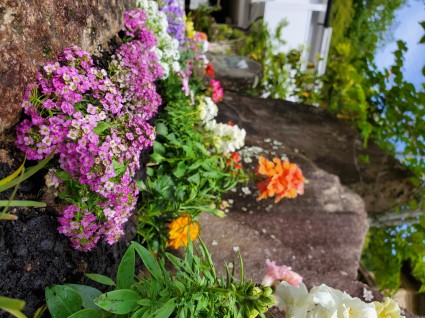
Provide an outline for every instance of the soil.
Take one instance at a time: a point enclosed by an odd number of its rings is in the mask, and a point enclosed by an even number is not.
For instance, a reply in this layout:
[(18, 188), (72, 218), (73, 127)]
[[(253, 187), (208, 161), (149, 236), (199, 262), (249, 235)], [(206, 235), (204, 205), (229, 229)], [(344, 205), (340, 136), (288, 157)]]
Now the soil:
[[(133, 217), (126, 225), (126, 235), (118, 243), (111, 246), (103, 242), (93, 251), (86, 253), (73, 250), (70, 246), (67, 238), (57, 232), (58, 223), (56, 219), (58, 215), (52, 204), (48, 204), (48, 208), (15, 208), (8, 211), (19, 218), (14, 221), (0, 221), (0, 295), (25, 300), (26, 304), (24, 311), (28, 316), (32, 316), (38, 307), (44, 304), (44, 289), (52, 284), (75, 283), (88, 283), (94, 287), (101, 288), (101, 286), (91, 282), (84, 277), (84, 273), (98, 273), (114, 278), (120, 260), (131, 240), (136, 235), (136, 222)], [(0, 152), (0, 179), (10, 174), (18, 168), (23, 158), (22, 154), (14, 148), (13, 142), (14, 138), (13, 134), (8, 134), (0, 140), (1, 147)], [(21, 184), (15, 198), (20, 199), (40, 200), (43, 190), (43, 175), (42, 173)], [(8, 190), (0, 194), (0, 199), (7, 199), (12, 191)]]

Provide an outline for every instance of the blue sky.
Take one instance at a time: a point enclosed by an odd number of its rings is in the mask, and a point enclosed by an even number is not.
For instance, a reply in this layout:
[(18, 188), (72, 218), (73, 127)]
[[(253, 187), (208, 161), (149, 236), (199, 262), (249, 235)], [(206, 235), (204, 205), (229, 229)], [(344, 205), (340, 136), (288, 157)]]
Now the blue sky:
[(394, 41), (385, 45), (383, 48), (379, 49), (376, 55), (375, 60), (378, 67), (382, 68), (390, 66), (393, 63), (394, 59), (392, 52), (397, 49), (396, 41), (400, 39), (407, 43), (408, 50), (405, 56), (405, 71), (404, 73), (406, 80), (414, 84), (418, 88), (420, 88), (422, 83), (425, 82), (425, 78), (422, 74), (422, 68), (425, 64), (425, 44), (418, 44), (419, 40), (424, 35), (424, 31), (418, 22), (425, 20), (425, 3), (417, 0), (409, 0), (407, 5), (396, 12), (396, 27), (394, 30)]

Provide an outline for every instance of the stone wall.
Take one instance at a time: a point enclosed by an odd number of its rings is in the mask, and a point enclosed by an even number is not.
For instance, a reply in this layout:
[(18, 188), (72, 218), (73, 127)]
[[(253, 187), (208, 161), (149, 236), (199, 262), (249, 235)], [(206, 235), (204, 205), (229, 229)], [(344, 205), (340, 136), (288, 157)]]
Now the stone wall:
[(106, 43), (122, 28), (124, 11), (135, 6), (135, 0), (88, 0), (84, 1), (78, 0), (1, 0), (0, 6), (0, 133), (12, 126), (19, 120), (22, 96), (27, 84), (35, 80), (38, 67), (42, 66), (45, 62), (55, 60), (57, 56), (63, 49), (72, 45), (76, 45), (89, 52), (93, 52)]

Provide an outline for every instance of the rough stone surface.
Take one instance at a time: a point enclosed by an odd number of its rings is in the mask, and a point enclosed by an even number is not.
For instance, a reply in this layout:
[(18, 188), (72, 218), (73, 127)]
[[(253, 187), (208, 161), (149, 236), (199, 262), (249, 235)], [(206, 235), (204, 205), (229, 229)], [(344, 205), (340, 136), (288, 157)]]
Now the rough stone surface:
[(259, 80), (262, 76), (262, 69), (261, 64), (251, 59), (244, 57), (232, 55), (232, 56), (208, 53), (207, 55), (209, 62), (213, 67), (216, 73), (216, 79), (220, 81), (222, 86), (231, 91), (237, 92), (241, 92), (249, 90), (254, 86), (255, 82)]
[[(224, 273), (224, 262), (232, 263), (238, 273), (238, 262), (237, 249), (242, 253), (245, 275), (259, 284), (266, 272), (266, 258), (290, 266), (304, 277), (304, 281), (309, 288), (323, 283), (363, 299), (363, 289), (371, 290), (376, 300), (383, 300), (382, 294), (357, 280), (361, 252), (368, 226), (367, 215), (363, 199), (368, 200), (368, 196), (361, 192), (363, 198), (350, 189), (363, 182), (367, 191), (380, 191), (384, 188), (375, 182), (379, 171), (389, 171), (390, 176), (386, 176), (387, 185), (399, 180), (402, 184), (409, 175), (400, 165), (373, 145), (367, 152), (370, 156), (371, 166), (360, 165), (356, 160), (357, 155), (365, 153), (354, 130), (320, 109), (285, 102), (244, 97), (226, 92), (223, 103), (219, 105), (220, 121), (226, 122), (230, 120), (247, 130), (246, 148), (256, 147), (259, 154), (265, 155), (269, 158), (284, 155), (299, 165), (308, 181), (305, 187), (305, 194), (293, 200), (285, 199), (276, 204), (271, 199), (256, 201), (258, 193), (253, 182), (227, 195), (224, 199), (234, 204), (228, 208), (226, 217), (221, 219), (206, 213), (201, 216), (202, 239), (209, 249), (220, 273)], [(383, 203), (375, 204), (369, 199), (369, 208), (382, 209)], [(251, 163), (243, 162), (252, 170), (257, 164), (255, 160)], [(283, 313), (271, 309), (275, 317), (284, 317)], [(384, 192), (382, 200), (391, 200), (389, 193)], [(405, 317), (417, 317), (407, 312)], [(406, 183), (401, 189), (409, 189)]]
[[(263, 138), (274, 138), (280, 140), (285, 145), (284, 152), (292, 151), (312, 162), (315, 166), (339, 177), (342, 184), (352, 189), (364, 199), (368, 213), (381, 212), (408, 201), (413, 188), (408, 179), (414, 175), (389, 154), (381, 150), (377, 145), (370, 141), (367, 148), (363, 148), (360, 136), (355, 128), (350, 126), (345, 122), (337, 119), (325, 110), (310, 106), (292, 103), (287, 101), (246, 97), (233, 93), (226, 92), (219, 113), (223, 122), (232, 119), (246, 129), (248, 136), (255, 136), (257, 145), (263, 143)], [(369, 164), (365, 164), (359, 159), (361, 155), (369, 157)]]
[(119, 1), (115, 0), (92, 0), (88, 1), (74, 0), (65, 0), (61, 1), (51, 0), (1, 0), (0, 5), (0, 97), (0, 133), (17, 122), (20, 115), (20, 107), (23, 93), (27, 84), (35, 80), (38, 67), (42, 66), (45, 62), (55, 60), (57, 55), (65, 48), (75, 44), (83, 49), (92, 52), (101, 45), (105, 45), (122, 27), (124, 10), (134, 8), (134, 0)]

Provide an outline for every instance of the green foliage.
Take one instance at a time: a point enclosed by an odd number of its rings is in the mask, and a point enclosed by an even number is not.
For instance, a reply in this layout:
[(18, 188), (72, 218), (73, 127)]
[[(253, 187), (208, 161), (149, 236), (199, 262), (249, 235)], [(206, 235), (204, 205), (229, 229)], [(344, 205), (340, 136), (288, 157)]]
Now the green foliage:
[(26, 317), (22, 312), (22, 310), (25, 306), (25, 301), (11, 298), (7, 297), (0, 296), (0, 310), (2, 310), (17, 318), (26, 318)]
[[(361, 131), (366, 143), (371, 136), (380, 146), (399, 158), (405, 164), (414, 171), (419, 179), (424, 175), (425, 142), (423, 138), (425, 126), (425, 94), (424, 90), (417, 90), (415, 86), (403, 79), (404, 57), (408, 49), (403, 41), (397, 41), (397, 49), (394, 53), (395, 63), (387, 69), (379, 70), (374, 63), (375, 52), (380, 45), (389, 40), (387, 36), (390, 27), (394, 20), (395, 10), (401, 7), (406, 1), (402, 0), (377, 0), (357, 1), (353, 0), (351, 7), (346, 5), (346, 1), (335, 1), (332, 11), (332, 24), (334, 31), (326, 73), (323, 82), (323, 99), (320, 103), (341, 117), (351, 120)], [(400, 272), (403, 264), (410, 264), (412, 275), (425, 285), (424, 245), (425, 231), (420, 225), (407, 223), (407, 226), (371, 228), (368, 241), (364, 249), (362, 259), (367, 269), (375, 272), (375, 278), (380, 288), (391, 294), (400, 287)], [(417, 196), (410, 205), (402, 208), (413, 210), (420, 208), (424, 196)], [(349, 23), (344, 23), (341, 16), (351, 16)]]
[(187, 20), (193, 22), (194, 28), (197, 31), (206, 33), (209, 39), (211, 36), (211, 25), (215, 23), (215, 19), (211, 15), (212, 13), (221, 10), (221, 6), (208, 6), (202, 5), (196, 10), (190, 11), (187, 16)]
[(164, 111), (156, 122), (157, 135), (147, 172), (147, 179), (143, 182), (139, 180), (138, 185), (141, 192), (141, 201), (138, 207), (138, 233), (143, 243), (149, 244), (149, 248), (156, 252), (164, 248), (167, 239), (168, 231), (165, 225), (184, 211), (190, 214), (192, 218), (196, 218), (203, 210), (220, 216), (224, 213), (216, 207), (221, 201), (221, 196), (236, 186), (238, 182), (245, 181), (246, 177), (241, 170), (236, 171), (229, 165), (227, 157), (220, 153), (215, 153), (211, 145), (211, 137), (209, 133), (199, 126), (199, 120), (194, 106), (190, 104), (190, 99), (182, 92), (180, 79), (172, 74), (163, 85), (163, 99), (168, 101)]
[(420, 223), (408, 226), (404, 226), (376, 228), (371, 228), (369, 232), (367, 241), (365, 245), (362, 257), (362, 261), (368, 270), (374, 272), (376, 281), (378, 285), (386, 294), (391, 295), (397, 291), (401, 284), (400, 273), (403, 265), (410, 267), (412, 274), (422, 285), (419, 292), (425, 292), (425, 214), (420, 219)]
[[(270, 287), (258, 286), (243, 278), (243, 265), (241, 257), (239, 266), (240, 280), (236, 280), (234, 272), (230, 273), (226, 264), (227, 272), (225, 279), (218, 278), (208, 250), (201, 241), (198, 248), (189, 243), (184, 260), (166, 252), (166, 257), (174, 268), (173, 272), (168, 271), (165, 266), (165, 258), (156, 260), (148, 250), (136, 242), (132, 242), (121, 261), (117, 275), (116, 288), (108, 292), (103, 293), (91, 287), (80, 285), (56, 285), (46, 289), (46, 301), (51, 315), (55, 317), (99, 317), (130, 315), (135, 318), (140, 317), (231, 317), (240, 318), (262, 316), (275, 302)], [(137, 253), (146, 269), (146, 275), (135, 278), (135, 257)]]
[[(249, 57), (259, 62), (263, 69), (263, 75), (259, 82), (250, 93), (257, 96), (267, 96), (274, 98), (286, 99), (292, 96), (297, 98), (301, 102), (306, 102), (314, 104), (318, 103), (318, 88), (320, 85), (320, 80), (314, 68), (314, 65), (310, 63), (305, 71), (303, 68), (303, 63), (300, 50), (292, 50), (286, 54), (278, 51), (279, 46), (285, 44), (284, 38), (284, 29), (287, 24), (286, 20), (281, 21), (275, 32), (271, 32), (266, 23), (261, 19), (253, 24), (243, 42), (243, 46), (237, 47), (236, 53), (240, 55)], [(294, 90), (290, 89), (295, 86)]]
[(34, 166), (25, 171), (25, 160), (18, 169), (11, 174), (0, 181), (0, 193), (14, 187), (14, 189), (11, 195), (8, 200), (0, 200), (0, 207), (3, 207), (3, 209), (0, 213), (0, 220), (15, 220), (18, 218), (16, 216), (8, 213), (6, 213), (9, 207), (15, 206), (16, 207), (43, 207), (47, 206), (44, 203), (40, 202), (25, 200), (13, 200), (15, 196), (19, 186), (19, 184), (32, 176), (46, 165), (52, 157), (56, 149), (51, 153), (51, 154)]

